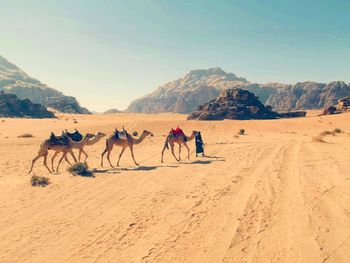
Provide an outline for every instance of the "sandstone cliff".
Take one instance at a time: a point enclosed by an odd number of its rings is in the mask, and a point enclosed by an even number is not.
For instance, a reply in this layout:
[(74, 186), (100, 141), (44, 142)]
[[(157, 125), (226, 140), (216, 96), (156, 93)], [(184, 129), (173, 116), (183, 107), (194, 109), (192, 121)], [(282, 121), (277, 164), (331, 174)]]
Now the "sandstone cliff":
[(38, 80), (28, 76), (27, 74), (15, 65), (11, 63), (4, 58), (0, 56), (0, 91), (4, 91), (7, 93), (11, 93), (16, 94), (18, 98), (23, 99), (28, 99), (34, 103), (38, 103), (43, 105), (47, 107), (52, 107), (62, 112), (69, 113), (77, 113), (86, 114), (90, 113), (87, 109), (80, 106), (78, 102), (74, 97), (66, 96), (61, 92), (49, 87), (42, 83)]

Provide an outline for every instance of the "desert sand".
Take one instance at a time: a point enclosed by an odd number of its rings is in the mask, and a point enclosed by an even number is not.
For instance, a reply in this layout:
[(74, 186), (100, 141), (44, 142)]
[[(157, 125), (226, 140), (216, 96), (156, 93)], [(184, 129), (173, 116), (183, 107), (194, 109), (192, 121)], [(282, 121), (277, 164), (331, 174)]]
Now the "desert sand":
[[(79, 115), (60, 115), (60, 119), (0, 119), (0, 262), (243, 262), (350, 262), (350, 113), (338, 115), (318, 117), (314, 111), (310, 117), (295, 119), (210, 122), (186, 121), (186, 115), (172, 114), (147, 115), (141, 114)], [(84, 149), (89, 153), (88, 165), (96, 170), (94, 178), (72, 176), (65, 170), (69, 167), (64, 161), (59, 174), (49, 174), (42, 164), (42, 159), (36, 163), (33, 174), (50, 178), (51, 184), (46, 187), (31, 187), (28, 172), (32, 158), (36, 155), (41, 141), (48, 137), (51, 130), (58, 134), (63, 129), (77, 128), (85, 133), (101, 131), (111, 135), (115, 127), (123, 127), (131, 132), (135, 130), (141, 133), (144, 128), (151, 131), (156, 135), (135, 146), (135, 157), (141, 166), (135, 168), (128, 149), (121, 161), (121, 167), (111, 169), (105, 159), (105, 167), (100, 167), (100, 154), (104, 148), (105, 140)], [(193, 141), (189, 142), (191, 150), (191, 160), (185, 159), (186, 151), (182, 151), (183, 162), (177, 164), (168, 150), (165, 154), (165, 164), (160, 164), (161, 152), (165, 138), (170, 128), (178, 125), (188, 134), (193, 130), (201, 130), (208, 158), (195, 158)], [(324, 137), (324, 142), (312, 141), (320, 132), (340, 128), (344, 133)], [(115, 165), (120, 149), (114, 148), (112, 159)], [(245, 128), (247, 134), (236, 137), (240, 128)], [(24, 133), (33, 134), (33, 138), (17, 138)]]

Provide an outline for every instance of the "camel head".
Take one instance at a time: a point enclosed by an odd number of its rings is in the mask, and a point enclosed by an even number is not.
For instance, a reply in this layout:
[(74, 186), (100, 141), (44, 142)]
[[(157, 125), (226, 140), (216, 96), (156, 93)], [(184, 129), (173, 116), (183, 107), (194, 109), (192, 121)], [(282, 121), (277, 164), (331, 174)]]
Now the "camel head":
[(152, 138), (154, 136), (152, 132), (145, 130), (143, 132), (146, 136), (150, 135)]
[(101, 132), (96, 132), (98, 133), (94, 136), (99, 137), (104, 137), (107, 135), (105, 133)]
[(95, 137), (95, 135), (90, 133), (88, 133), (84, 136), (89, 139), (90, 139), (94, 137)]

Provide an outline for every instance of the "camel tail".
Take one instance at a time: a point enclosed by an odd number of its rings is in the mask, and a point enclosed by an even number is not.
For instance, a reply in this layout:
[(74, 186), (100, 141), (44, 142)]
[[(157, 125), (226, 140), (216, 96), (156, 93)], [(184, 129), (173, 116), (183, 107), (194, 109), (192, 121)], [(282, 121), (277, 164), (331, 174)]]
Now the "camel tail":
[(164, 146), (166, 149), (169, 149), (168, 139), (166, 139)]

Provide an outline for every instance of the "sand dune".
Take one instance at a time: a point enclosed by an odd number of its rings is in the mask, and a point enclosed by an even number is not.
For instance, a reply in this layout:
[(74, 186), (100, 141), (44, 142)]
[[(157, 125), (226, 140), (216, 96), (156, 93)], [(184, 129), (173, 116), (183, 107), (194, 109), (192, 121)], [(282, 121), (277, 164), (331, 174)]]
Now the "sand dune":
[[(350, 114), (320, 117), (314, 116), (305, 118), (261, 121), (232, 121), (210, 122), (186, 121), (186, 116), (175, 114), (146, 115), (140, 114), (116, 114), (92, 116), (61, 115), (59, 120), (4, 119), (0, 126), (0, 262), (346, 262), (350, 262), (350, 154)], [(61, 173), (49, 175), (39, 160), (34, 168), (34, 174), (49, 177), (52, 183), (46, 188), (34, 188), (29, 183), (31, 177), (26, 174), (42, 140), (52, 131), (58, 133), (65, 128), (72, 129), (76, 127), (83, 132), (95, 132), (100, 131), (110, 134), (114, 128), (124, 125), (130, 131), (148, 129), (156, 135), (135, 147), (135, 156), (141, 167), (134, 167), (129, 151), (121, 161), (121, 167), (113, 169), (99, 166), (104, 140), (86, 149), (90, 156), (88, 160), (89, 166), (96, 169), (95, 178), (73, 177), (65, 171), (67, 164), (61, 166)], [(168, 130), (179, 124), (188, 135), (194, 129), (201, 130), (209, 158), (194, 158), (194, 142), (190, 142), (192, 159), (177, 164), (167, 150), (164, 164), (160, 163), (160, 153)], [(325, 137), (323, 143), (311, 140), (321, 132), (341, 128), (345, 133)], [(240, 128), (244, 128), (248, 134), (237, 138), (236, 134)], [(120, 148), (112, 152), (112, 160), (115, 165)], [(32, 133), (34, 138), (17, 138), (24, 133)]]

